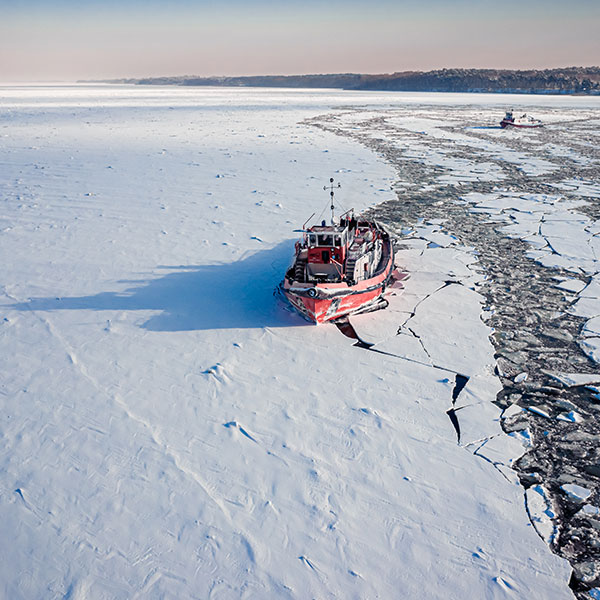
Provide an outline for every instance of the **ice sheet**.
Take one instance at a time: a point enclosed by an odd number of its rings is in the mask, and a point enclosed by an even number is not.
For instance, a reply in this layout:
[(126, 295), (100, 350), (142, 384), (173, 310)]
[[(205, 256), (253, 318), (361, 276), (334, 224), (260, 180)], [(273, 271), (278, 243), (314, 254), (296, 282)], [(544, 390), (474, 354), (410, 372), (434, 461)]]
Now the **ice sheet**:
[[(523, 490), (489, 462), (458, 443), (446, 411), (452, 406), (453, 376), (427, 364), (432, 361), (472, 377), (458, 399), (468, 441), (499, 433), (496, 410), (490, 403), (499, 386), (490, 368), (493, 353), (475, 285), (481, 276), (468, 267), (476, 258), (452, 245), (452, 232), (436, 231), (437, 246), (406, 251), (406, 263), (417, 270), (392, 316), (400, 322), (414, 312), (411, 327), (420, 338), (372, 327), (382, 350), (415, 356), (422, 364), (356, 347), (333, 326), (311, 327), (272, 296), (291, 256), (296, 230), (312, 212), (328, 205), (321, 188), (332, 174), (341, 180), (340, 202), (360, 210), (390, 197), (394, 171), (362, 146), (299, 123), (350, 99), (376, 102), (376, 95), (335, 92), (288, 93), (280, 91), (74, 87), (1, 89), (3, 152), (1, 253), (4, 257), (0, 330), (3, 409), (1, 427), (0, 536), (0, 581), (6, 598), (81, 597), (191, 597), (388, 598), (398, 597), (505, 598), (507, 589), (520, 598), (569, 598), (569, 565), (552, 553), (529, 524), (523, 505)], [(433, 293), (448, 273), (460, 281)]]

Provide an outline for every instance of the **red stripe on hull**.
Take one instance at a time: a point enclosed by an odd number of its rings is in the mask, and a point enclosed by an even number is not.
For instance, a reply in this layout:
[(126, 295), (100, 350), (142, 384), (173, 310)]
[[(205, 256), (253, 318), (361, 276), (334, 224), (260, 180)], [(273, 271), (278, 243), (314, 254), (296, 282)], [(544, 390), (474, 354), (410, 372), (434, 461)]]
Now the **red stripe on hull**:
[[(321, 323), (360, 311), (376, 301), (382, 294), (387, 283), (391, 276), (393, 267), (393, 254), (389, 259), (383, 271), (375, 277), (361, 281), (355, 285), (349, 287), (345, 284), (318, 284), (307, 288), (305, 284), (299, 284), (303, 293), (296, 293), (287, 279), (282, 282), (281, 290), (292, 305), (307, 318), (317, 324)], [(314, 297), (307, 296), (306, 291), (314, 289), (318, 296)], [(320, 293), (324, 293), (322, 297), (318, 297)]]
[(383, 289), (383, 284), (375, 289), (367, 292), (350, 294), (342, 297), (331, 299), (316, 299), (298, 296), (288, 291), (284, 290), (284, 294), (292, 304), (311, 320), (317, 324), (341, 317), (352, 313), (364, 308), (381, 296)]

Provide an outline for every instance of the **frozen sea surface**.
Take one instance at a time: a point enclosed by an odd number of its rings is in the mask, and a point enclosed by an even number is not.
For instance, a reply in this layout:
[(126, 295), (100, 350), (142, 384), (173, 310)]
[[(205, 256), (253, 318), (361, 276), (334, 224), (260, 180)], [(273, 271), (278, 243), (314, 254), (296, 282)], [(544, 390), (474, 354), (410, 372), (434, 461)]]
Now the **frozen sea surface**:
[[(503, 408), (502, 430), (528, 443), (527, 453), (512, 465), (526, 491), (525, 499), (532, 524), (557, 553), (569, 559), (575, 570), (570, 584), (579, 599), (588, 598), (600, 587), (600, 522), (594, 509), (600, 504), (599, 369), (600, 354), (597, 234), (600, 230), (600, 158), (595, 141), (600, 121), (600, 98), (590, 98), (580, 105), (575, 98), (557, 101), (509, 98), (505, 101), (528, 107), (545, 122), (543, 128), (526, 131), (502, 130), (494, 120), (498, 113), (490, 97), (480, 96), (460, 104), (383, 107), (346, 107), (309, 119), (308, 123), (371, 148), (397, 169), (396, 199), (382, 204), (371, 213), (392, 224), (402, 221), (407, 225), (434, 223), (452, 232), (457, 242), (472, 248), (486, 281), (477, 289), (486, 297), (485, 320), (492, 327), (497, 373), (503, 385), (495, 403)], [(585, 498), (566, 491), (587, 489), (594, 510), (581, 511)]]
[[(0, 416), (0, 581), (6, 598), (420, 598), (569, 598), (570, 564), (551, 552), (546, 542), (552, 533), (547, 495), (526, 511), (524, 490), (511, 467), (527, 446), (527, 435), (507, 436), (500, 426), (501, 409), (492, 403), (501, 389), (479, 289), (485, 277), (475, 252), (439, 221), (421, 222), (405, 234), (397, 260), (413, 274), (402, 294), (391, 295), (388, 310), (352, 319), (357, 332), (374, 345), (371, 350), (355, 346), (333, 326), (311, 327), (272, 296), (291, 256), (296, 227), (328, 204), (321, 187), (332, 175), (341, 181), (340, 202), (359, 211), (394, 198), (399, 176), (392, 165), (356, 140), (306, 125), (306, 121), (343, 105), (367, 105), (374, 111), (402, 106), (473, 103), (483, 116), (506, 104), (506, 97), (486, 96), (90, 86), (1, 87), (0, 253), (3, 259), (0, 350), (2, 412)], [(471, 164), (413, 149), (414, 158), (461, 179)], [(543, 98), (553, 108), (566, 105), (588, 110), (588, 98)], [(525, 161), (531, 173), (548, 170), (543, 159)], [(458, 373), (469, 379), (454, 399)], [(521, 161), (519, 153), (507, 153), (508, 163)]]

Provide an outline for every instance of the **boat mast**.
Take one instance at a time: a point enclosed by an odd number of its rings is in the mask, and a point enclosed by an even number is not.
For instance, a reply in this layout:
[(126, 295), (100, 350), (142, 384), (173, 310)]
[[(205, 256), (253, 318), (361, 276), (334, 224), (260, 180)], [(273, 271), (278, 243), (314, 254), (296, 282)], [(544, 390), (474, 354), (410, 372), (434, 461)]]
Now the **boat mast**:
[(331, 205), (330, 207), (331, 211), (331, 226), (335, 225), (334, 218), (334, 190), (336, 187), (340, 189), (341, 185), (338, 181), (337, 186), (334, 185), (334, 179), (330, 177), (330, 184), (328, 187), (327, 185), (322, 188), (326, 191), (330, 189)]

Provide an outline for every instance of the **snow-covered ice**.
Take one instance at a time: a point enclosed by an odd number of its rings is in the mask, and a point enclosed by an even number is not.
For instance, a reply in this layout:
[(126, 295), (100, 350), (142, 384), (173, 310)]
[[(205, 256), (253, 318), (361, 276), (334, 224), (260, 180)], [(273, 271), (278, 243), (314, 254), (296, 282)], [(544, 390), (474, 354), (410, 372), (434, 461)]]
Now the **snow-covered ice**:
[(547, 543), (551, 543), (555, 538), (558, 532), (557, 528), (553, 520), (555, 516), (555, 510), (546, 490), (543, 485), (538, 485), (530, 487), (526, 491), (527, 509), (530, 515), (533, 525), (538, 533)]
[(583, 502), (588, 499), (591, 493), (588, 489), (582, 486), (575, 484), (565, 484), (560, 487), (570, 498), (574, 500)]
[[(392, 197), (393, 169), (361, 145), (300, 123), (339, 104), (439, 101), (437, 96), (334, 92), (85, 86), (0, 88), (2, 155), (0, 246), (3, 262), (0, 344), (2, 413), (0, 428), (0, 581), (6, 598), (276, 598), (499, 598), (570, 598), (568, 564), (545, 545), (553, 533), (546, 496), (528, 496), (529, 521), (519, 483), (505, 474), (523, 445), (500, 431), (500, 410), (491, 402), (499, 388), (488, 327), (482, 322), (476, 257), (438, 224), (423, 224), (397, 258), (414, 274), (387, 311), (353, 318), (358, 333), (375, 338), (374, 352), (356, 346), (333, 326), (311, 327), (272, 296), (290, 258), (296, 230), (311, 213), (328, 205), (321, 186), (332, 175), (341, 180), (340, 203), (360, 210)], [(470, 378), (453, 405), (452, 394), (456, 372)], [(447, 412), (452, 408), (461, 427), (460, 445)], [(530, 161), (525, 168), (544, 170), (542, 162)]]

